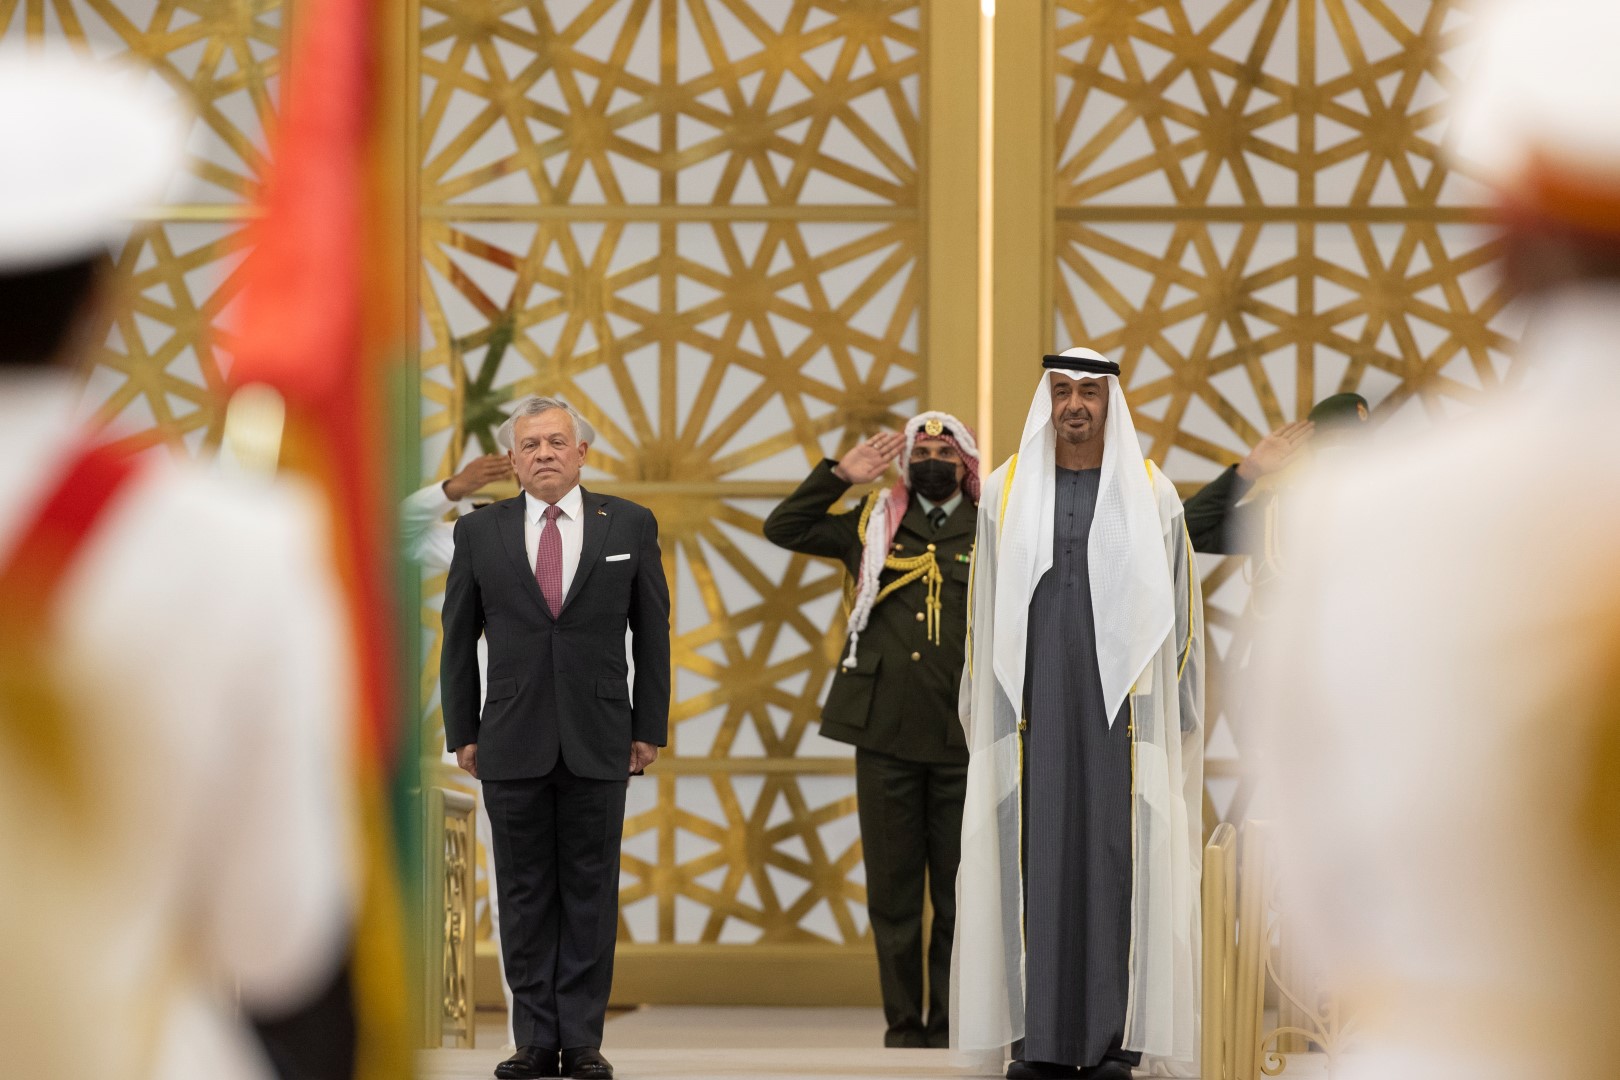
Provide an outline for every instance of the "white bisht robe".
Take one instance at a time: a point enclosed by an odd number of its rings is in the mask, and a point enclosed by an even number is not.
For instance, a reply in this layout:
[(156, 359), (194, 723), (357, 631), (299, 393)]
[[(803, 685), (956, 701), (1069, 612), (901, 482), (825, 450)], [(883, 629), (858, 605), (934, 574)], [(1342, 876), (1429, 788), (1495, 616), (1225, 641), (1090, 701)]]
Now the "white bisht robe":
[[(1134, 733), (1132, 943), (1124, 1048), (1144, 1053), (1144, 1066), (1172, 1075), (1194, 1075), (1198, 1041), (1203, 742), (1202, 597), (1179, 498), (1169, 480), (1143, 457), (1118, 378), (1106, 375), (1110, 395), (1101, 483), (1087, 549), (1106, 716), (1113, 718), (1129, 695)], [(987, 479), (981, 496), (969, 620), (969, 655), (962, 688), (962, 715), (971, 756), (964, 813), (951, 993), (951, 1030), (955, 1049), (998, 1070), (1008, 1045), (1025, 1035), (1020, 729), (1029, 602), (1052, 560), (1056, 444), (1044, 374), (1027, 418), (1019, 453)]]

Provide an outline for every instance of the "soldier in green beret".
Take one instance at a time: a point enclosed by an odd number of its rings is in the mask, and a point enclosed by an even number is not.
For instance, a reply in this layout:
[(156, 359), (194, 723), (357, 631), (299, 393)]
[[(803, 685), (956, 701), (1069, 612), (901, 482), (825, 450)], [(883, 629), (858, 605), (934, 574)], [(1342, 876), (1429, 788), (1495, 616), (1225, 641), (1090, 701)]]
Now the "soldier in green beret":
[[(971, 429), (950, 414), (929, 411), (910, 420), (903, 434), (883, 433), (858, 445), (837, 462), (826, 460), (765, 520), (764, 537), (788, 550), (840, 560), (847, 573), (848, 637), (822, 711), (822, 735), (856, 747), (856, 778), (871, 927), (877, 951), (887, 1027), (886, 1047), (944, 1047), (949, 1045), (949, 983), (955, 918), (955, 891), (968, 756), (957, 704), (965, 653), (967, 603), (979, 489), (979, 453)], [(852, 486), (877, 481), (897, 458), (904, 462), (897, 484), (871, 492), (853, 511), (835, 508)], [(925, 1015), (923, 922), (925, 885), (934, 910), (926, 957), (927, 999)]]
[(1367, 399), (1356, 393), (1337, 393), (1317, 403), (1305, 418), (1283, 426), (1262, 439), (1238, 465), (1231, 466), (1185, 501), (1186, 524), (1194, 550), (1211, 554), (1257, 554), (1266, 532), (1265, 519), (1275, 495), (1275, 479), (1269, 481), (1273, 489), (1257, 492), (1255, 498), (1248, 497), (1260, 481), (1277, 477), (1313, 448), (1338, 447), (1351, 440), (1370, 417)]

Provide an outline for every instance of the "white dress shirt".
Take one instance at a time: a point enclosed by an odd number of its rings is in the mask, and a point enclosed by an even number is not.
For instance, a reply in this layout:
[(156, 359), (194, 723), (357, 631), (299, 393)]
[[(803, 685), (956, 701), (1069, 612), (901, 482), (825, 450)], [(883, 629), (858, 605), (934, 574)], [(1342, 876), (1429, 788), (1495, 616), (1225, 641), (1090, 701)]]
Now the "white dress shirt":
[(942, 503), (936, 504), (919, 494), (917, 498), (926, 516), (931, 515), (934, 509), (943, 509), (948, 518), (954, 512), (963, 499), (963, 494), (959, 488), (957, 493)]
[[(583, 500), (582, 491), (577, 483), (556, 504), (562, 511), (556, 523), (560, 531), (563, 561), (562, 574), (562, 595), (566, 597), (579, 564), (583, 542)], [(544, 522), (543, 515), (549, 504), (525, 492), (525, 546), (529, 565), (532, 571), (537, 561), (539, 539)]]

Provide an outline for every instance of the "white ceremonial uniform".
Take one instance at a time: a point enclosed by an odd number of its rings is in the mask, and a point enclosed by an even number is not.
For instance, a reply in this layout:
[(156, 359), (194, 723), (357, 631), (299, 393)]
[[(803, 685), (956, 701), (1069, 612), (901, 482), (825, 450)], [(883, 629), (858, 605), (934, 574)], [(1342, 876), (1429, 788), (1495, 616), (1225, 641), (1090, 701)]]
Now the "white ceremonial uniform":
[(1611, 0), (1520, 0), (1477, 5), (1473, 69), (1459, 73), (1451, 111), (1447, 148), (1508, 207), (1504, 248), (1527, 323), (1514, 371), (1487, 382), (1475, 410), (1418, 436), (1387, 437), (1301, 487), (1287, 571), (1254, 687), (1263, 720), (1265, 781), (1276, 800), (1291, 911), (1359, 1011), (1354, 1056), (1337, 1070), (1347, 1080), (1496, 1080), (1614, 1075), (1620, 1042), (1620, 819), (1613, 802), (1619, 768), (1620, 581), (1615, 554), (1620, 528), (1620, 285), (1613, 270), (1620, 255), (1620, 68), (1614, 57), (1620, 10)]
[[(244, 478), (223, 479), (156, 453), (105, 511), (62, 582), (52, 613), (53, 683), (64, 697), (75, 766), (88, 780), (84, 817), (44, 813), (28, 745), (0, 745), (0, 1046), (5, 1075), (42, 1080), (93, 1073), (170, 1080), (255, 1080), (271, 1075), (268, 1062), (239, 1017), (237, 1002), (258, 1013), (297, 1007), (335, 975), (344, 958), (352, 907), (354, 853), (348, 790), (353, 702), (349, 651), (324, 550), (319, 507), (302, 488)], [(66, 371), (0, 373), (0, 560), (7, 559), (83, 433), (73, 419), (75, 391)]]
[(400, 506), (401, 541), (404, 548), (426, 571), (434, 573), (446, 572), (454, 555), (453, 523), (443, 520), (450, 512), (467, 513), (473, 508), (470, 501), (453, 501), (444, 492), (442, 484), (434, 484), (423, 488), (404, 499)]
[(1339, 1070), (1347, 1080), (1480, 1080), (1605, 1074), (1614, 1061), (1587, 1058), (1612, 1028), (1615, 998), (1594, 997), (1583, 969), (1599, 955), (1598, 876), (1577, 853), (1578, 824), (1594, 759), (1594, 699), (1611, 677), (1620, 604), (1614, 541), (1620, 534), (1620, 372), (1612, 360), (1620, 341), (1620, 289), (1613, 286), (1546, 301), (1524, 347), (1533, 364), (1521, 384), (1443, 431), (1366, 450), (1356, 465), (1323, 472), (1300, 486), (1299, 530), (1289, 539), (1290, 569), (1252, 688), (1265, 727), (1265, 782), (1277, 805), (1293, 910), (1347, 990), (1366, 996), (1381, 1025), (1356, 1040), (1366, 1053)]
[[(434, 574), (447, 572), (454, 554), (454, 524), (444, 519), (450, 512), (467, 513), (473, 509), (470, 500), (454, 501), (445, 494), (442, 484), (432, 484), (414, 493), (401, 503), (400, 516), (402, 541), (408, 554), (419, 563), (423, 570)], [(500, 938), (500, 911), (493, 856), (479, 859), (486, 878), (486, 897), (493, 938), (498, 945)], [(481, 796), (477, 801), (476, 825), (479, 848), (487, 855), (493, 852), (493, 838), (486, 805)], [(512, 992), (502, 964), (500, 968), (503, 995), (507, 1006), (507, 1046), (516, 1046), (512, 1030)], [(487, 684), (487, 649), (484, 640), (479, 640), (480, 701)], [(445, 764), (456, 765), (455, 755), (446, 750), (441, 759)], [(579, 547), (575, 546), (575, 563), (577, 567)], [(537, 533), (531, 548), (539, 542)], [(468, 776), (467, 780), (476, 785), (477, 781)]]

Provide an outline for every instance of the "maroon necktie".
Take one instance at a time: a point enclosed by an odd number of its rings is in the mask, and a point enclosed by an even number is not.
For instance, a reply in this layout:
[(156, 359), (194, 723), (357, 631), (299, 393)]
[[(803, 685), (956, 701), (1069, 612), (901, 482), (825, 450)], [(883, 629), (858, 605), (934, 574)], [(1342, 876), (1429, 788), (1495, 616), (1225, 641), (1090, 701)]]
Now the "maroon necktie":
[(536, 581), (554, 619), (559, 613), (563, 597), (562, 581), (563, 577), (563, 560), (560, 530), (556, 522), (562, 512), (559, 506), (551, 505), (544, 510), (544, 522), (539, 539), (535, 568)]

